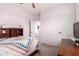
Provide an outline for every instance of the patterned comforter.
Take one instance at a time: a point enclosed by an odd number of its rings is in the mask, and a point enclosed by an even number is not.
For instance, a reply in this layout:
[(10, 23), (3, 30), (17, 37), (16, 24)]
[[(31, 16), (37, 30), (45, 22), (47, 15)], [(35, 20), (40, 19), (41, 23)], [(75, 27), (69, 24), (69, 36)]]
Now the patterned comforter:
[[(11, 41), (11, 39), (0, 42), (0, 55), (3, 56), (24, 56), (28, 55), (28, 53), (35, 49), (38, 43), (36, 39), (30, 38), (13, 38)], [(16, 40), (17, 39), (19, 40)]]

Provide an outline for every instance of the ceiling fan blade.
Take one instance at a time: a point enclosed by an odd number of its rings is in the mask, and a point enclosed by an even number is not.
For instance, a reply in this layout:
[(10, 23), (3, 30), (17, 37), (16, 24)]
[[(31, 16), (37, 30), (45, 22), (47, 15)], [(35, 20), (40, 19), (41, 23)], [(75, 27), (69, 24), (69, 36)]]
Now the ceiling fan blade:
[(32, 7), (35, 8), (35, 4), (33, 3), (32, 2)]
[(18, 4), (22, 4), (24, 3), (20, 3)]

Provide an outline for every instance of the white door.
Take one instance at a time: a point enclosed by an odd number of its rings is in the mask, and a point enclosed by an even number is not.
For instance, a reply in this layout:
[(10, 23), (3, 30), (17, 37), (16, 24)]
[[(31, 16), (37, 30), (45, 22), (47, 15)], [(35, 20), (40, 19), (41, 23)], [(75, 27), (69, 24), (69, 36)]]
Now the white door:
[(39, 33), (40, 21), (31, 21), (31, 36), (35, 38), (39, 41)]
[(70, 14), (64, 14), (64, 15), (59, 17), (58, 22), (58, 39), (60, 45), (61, 40), (64, 39), (69, 39), (73, 37), (73, 28), (74, 18), (73, 13), (68, 13)]

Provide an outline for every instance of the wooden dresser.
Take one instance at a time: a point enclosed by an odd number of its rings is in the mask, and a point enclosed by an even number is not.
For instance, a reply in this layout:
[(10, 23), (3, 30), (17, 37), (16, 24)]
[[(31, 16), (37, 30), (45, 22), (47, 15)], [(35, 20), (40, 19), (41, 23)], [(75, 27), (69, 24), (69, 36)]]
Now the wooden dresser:
[(0, 38), (8, 38), (12, 37), (23, 36), (23, 29), (21, 28), (0, 28)]
[(63, 56), (79, 56), (79, 47), (74, 46), (74, 42), (72, 40), (68, 39), (63, 39), (60, 46), (58, 51), (58, 55)]

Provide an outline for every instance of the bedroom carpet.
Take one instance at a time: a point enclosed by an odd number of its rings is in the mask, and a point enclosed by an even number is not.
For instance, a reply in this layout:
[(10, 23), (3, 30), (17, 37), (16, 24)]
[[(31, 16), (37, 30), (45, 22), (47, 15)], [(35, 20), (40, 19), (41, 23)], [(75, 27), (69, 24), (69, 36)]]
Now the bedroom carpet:
[(57, 56), (57, 53), (58, 47), (52, 46), (45, 44), (41, 44), (40, 47), (39, 51), (36, 51), (36, 52), (31, 55), (33, 56)]

